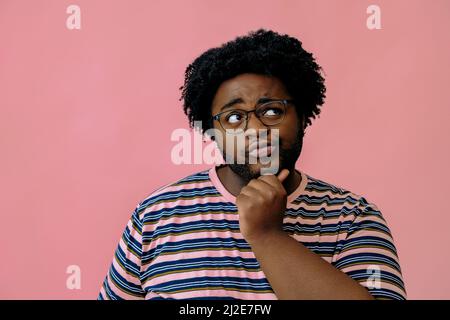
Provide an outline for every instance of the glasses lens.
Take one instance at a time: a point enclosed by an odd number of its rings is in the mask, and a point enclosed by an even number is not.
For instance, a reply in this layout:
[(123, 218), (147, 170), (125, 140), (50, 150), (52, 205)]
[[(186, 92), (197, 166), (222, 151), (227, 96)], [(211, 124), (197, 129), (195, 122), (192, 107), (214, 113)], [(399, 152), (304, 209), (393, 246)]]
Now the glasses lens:
[(275, 101), (267, 103), (266, 103), (262, 105), (258, 108), (256, 112), (260, 120), (266, 125), (272, 125), (279, 124), (284, 118), (286, 111), (286, 109), (284, 103), (280, 101)]
[(232, 110), (232, 111), (222, 114), (220, 121), (221, 124), (224, 129), (240, 129), (244, 127), (246, 119), (245, 121), (246, 116), (245, 112), (244, 112), (237, 110)]

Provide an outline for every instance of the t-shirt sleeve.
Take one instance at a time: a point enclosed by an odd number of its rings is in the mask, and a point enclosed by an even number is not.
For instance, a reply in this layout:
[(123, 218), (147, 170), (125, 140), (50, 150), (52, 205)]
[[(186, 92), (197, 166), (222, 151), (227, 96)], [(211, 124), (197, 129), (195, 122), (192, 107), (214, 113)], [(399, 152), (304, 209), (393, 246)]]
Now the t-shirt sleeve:
[(348, 229), (346, 238), (338, 244), (332, 263), (335, 267), (357, 281), (369, 291), (375, 299), (384, 300), (406, 300), (407, 298), (398, 256), (391, 232), (382, 214), (374, 204), (369, 203), (363, 198), (363, 204)]
[(126, 226), (115, 252), (110, 266), (99, 292), (97, 300), (136, 300), (145, 298), (145, 292), (142, 288), (140, 278), (142, 250), (142, 222), (139, 218), (138, 213), (139, 204), (134, 211)]

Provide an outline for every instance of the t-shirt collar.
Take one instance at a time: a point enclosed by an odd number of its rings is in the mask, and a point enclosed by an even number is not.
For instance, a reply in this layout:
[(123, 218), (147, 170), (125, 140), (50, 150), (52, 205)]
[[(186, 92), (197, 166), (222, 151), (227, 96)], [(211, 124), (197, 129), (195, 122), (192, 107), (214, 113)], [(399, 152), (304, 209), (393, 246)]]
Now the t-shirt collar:
[[(220, 166), (214, 166), (209, 169), (209, 176), (212, 183), (222, 196), (229, 202), (236, 204), (236, 197), (229, 192), (224, 186), (220, 180), (217, 173), (217, 168)], [(307, 175), (303, 171), (296, 169), (296, 170), (301, 176), (301, 181), (299, 185), (292, 193), (288, 195), (287, 202), (287, 207), (291, 206), (293, 201), (299, 197), (303, 193), (304, 193), (307, 182)]]

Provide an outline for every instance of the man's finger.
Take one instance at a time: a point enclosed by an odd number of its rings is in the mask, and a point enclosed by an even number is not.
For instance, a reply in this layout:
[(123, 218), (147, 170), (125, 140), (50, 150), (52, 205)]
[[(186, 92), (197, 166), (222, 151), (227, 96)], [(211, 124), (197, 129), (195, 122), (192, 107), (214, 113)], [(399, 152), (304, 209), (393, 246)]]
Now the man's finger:
[(282, 182), (287, 178), (289, 174), (289, 170), (288, 169), (284, 169), (277, 175), (277, 179), (278, 178), (280, 182)]
[(248, 186), (250, 186), (262, 192), (262, 193), (266, 193), (270, 190), (277, 190), (277, 189), (276, 185), (265, 180), (260, 178), (252, 180), (251, 180)]

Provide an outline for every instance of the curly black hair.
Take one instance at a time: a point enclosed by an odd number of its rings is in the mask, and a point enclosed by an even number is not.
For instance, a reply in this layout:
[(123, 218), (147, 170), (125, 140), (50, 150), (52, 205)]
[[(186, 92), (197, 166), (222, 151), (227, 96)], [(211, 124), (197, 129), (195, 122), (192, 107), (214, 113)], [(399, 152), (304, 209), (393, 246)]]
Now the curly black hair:
[(302, 44), (298, 39), (285, 35), (281, 35), (273, 31), (261, 28), (255, 31), (251, 31), (245, 36), (241, 36), (218, 47), (209, 49), (194, 60), (186, 69), (184, 85), (178, 88), (182, 91), (180, 101), (184, 99), (183, 109), (189, 120), (190, 127), (194, 128), (194, 121), (201, 121), (203, 134), (208, 129), (213, 127), (211, 117), (211, 108), (213, 99), (220, 84), (226, 80), (243, 73), (253, 73), (277, 77), (282, 82), (293, 99), (297, 101), (296, 106), (298, 116), (305, 119), (306, 127), (311, 124), (311, 118), (315, 118), (320, 112), (319, 108), (324, 102), (326, 88), (324, 84), (324, 79), (321, 74), (322, 69), (315, 61), (313, 55), (302, 48)]

